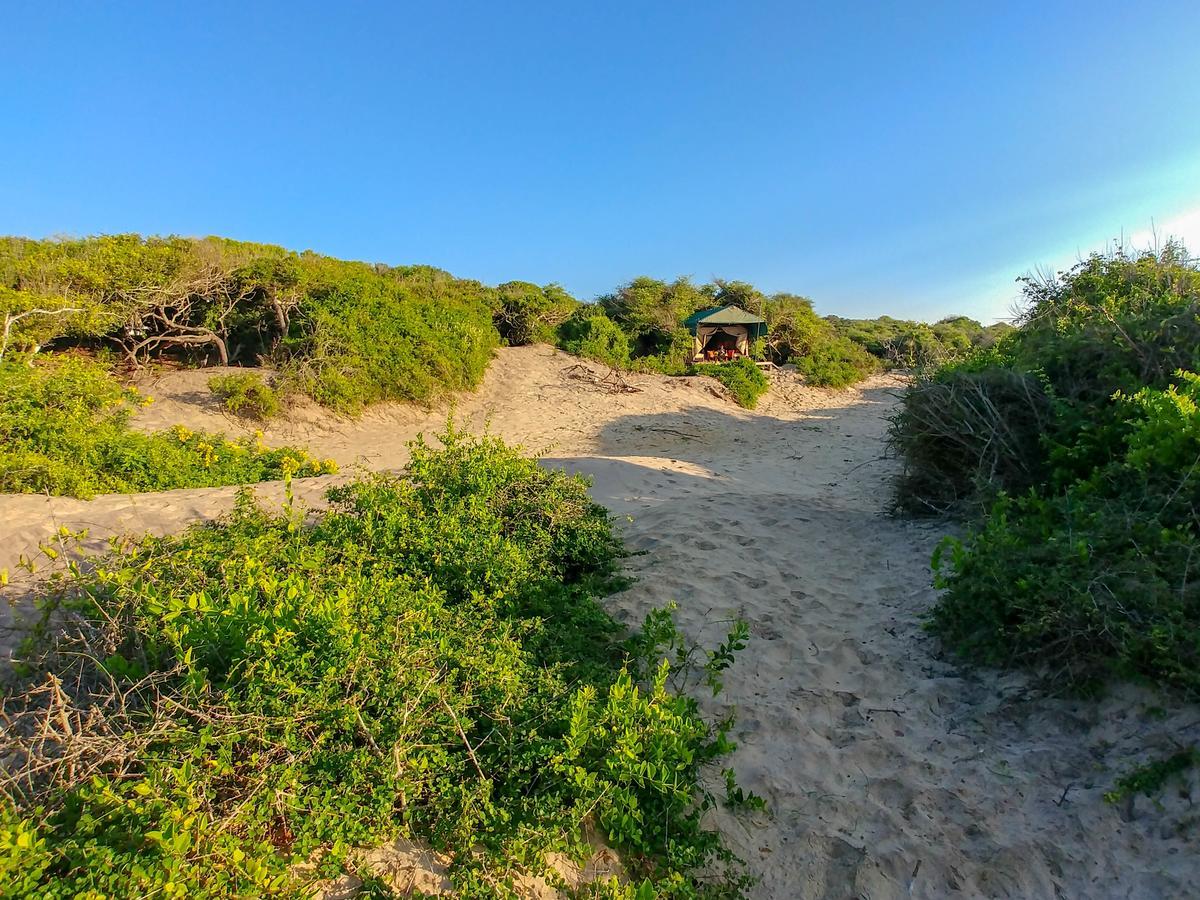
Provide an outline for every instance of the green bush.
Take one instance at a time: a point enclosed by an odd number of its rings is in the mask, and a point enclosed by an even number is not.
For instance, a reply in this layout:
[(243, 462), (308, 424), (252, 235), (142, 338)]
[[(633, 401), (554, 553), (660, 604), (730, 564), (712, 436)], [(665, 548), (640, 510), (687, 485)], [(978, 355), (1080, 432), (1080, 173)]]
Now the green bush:
[(277, 416), (281, 409), (280, 398), (276, 391), (264, 381), (261, 374), (252, 372), (214, 376), (207, 381), (211, 391), (221, 398), (226, 409), (235, 414), (243, 415), (262, 420)]
[(1057, 494), (1001, 497), (982, 526), (961, 542), (950, 541), (934, 560), (940, 584), (947, 591), (932, 614), (931, 627), (961, 654), (988, 663), (1024, 663), (1044, 666), (1068, 686), (1093, 681), (1112, 674), (1142, 676), (1200, 696), (1200, 477), (1196, 464), (1200, 457), (1200, 376), (1180, 372), (1181, 386), (1164, 391), (1149, 389), (1114, 401), (1129, 425), (1124, 456)]
[(86, 498), (98, 493), (151, 491), (248, 483), (282, 478), (286, 475), (307, 476), (337, 471), (333, 461), (317, 462), (294, 448), (267, 449), (254, 438), (232, 441), (219, 434), (196, 433), (179, 426), (165, 433), (145, 434), (131, 430), (128, 423), (132, 406), (142, 400), (135, 392), (120, 385), (103, 367), (69, 356), (34, 366), (0, 363), (0, 491), (67, 495)]
[(695, 311), (714, 305), (712, 298), (713, 286), (696, 287), (684, 276), (670, 283), (642, 275), (619, 287), (612, 293), (598, 298), (597, 306), (608, 318), (617, 323), (627, 336), (634, 357), (652, 357), (667, 354), (683, 321)]
[(1026, 281), (1029, 308), (1020, 329), (964, 360), (918, 378), (907, 390), (891, 436), (905, 463), (899, 486), (903, 506), (916, 510), (928, 499), (935, 508), (945, 496), (960, 497), (979, 491), (985, 500), (998, 489), (1017, 494), (1040, 484), (1057, 491), (1123, 455), (1127, 416), (1109, 400), (1115, 392), (1167, 388), (1175, 371), (1200, 369), (1200, 274), (1179, 248), (1169, 247), (1161, 254), (1094, 256), (1050, 282)]
[(907, 369), (928, 370), (964, 359), (975, 351), (989, 348), (1014, 329), (1009, 323), (998, 323), (987, 326), (965, 316), (949, 316), (932, 325), (884, 316), (874, 319), (847, 319), (829, 315), (826, 319), (838, 334), (847, 338), (887, 365)]
[(553, 284), (542, 287), (526, 282), (508, 282), (497, 287), (493, 315), (493, 321), (501, 339), (509, 346), (520, 346), (536, 343), (556, 343), (556, 328), (579, 307), (580, 303), (559, 286)]
[(665, 349), (655, 354), (636, 357), (631, 360), (630, 367), (633, 371), (671, 376), (680, 376), (694, 373), (692, 369), (693, 335), (685, 328), (677, 328), (672, 332), (669, 342), (664, 343)]
[(427, 403), (447, 392), (471, 389), (481, 381), (498, 340), (489, 308), (455, 280), (435, 271), (389, 270), (383, 274), (353, 264), (327, 261), (331, 275), (319, 277), (311, 289), (302, 319), (280, 346), (282, 384), (342, 412), (354, 413), (371, 404), (390, 399)]
[(705, 364), (695, 368), (696, 373), (716, 378), (729, 390), (738, 404), (747, 409), (755, 408), (759, 399), (769, 388), (769, 380), (752, 360), (744, 356), (730, 362), (714, 364)]
[(840, 388), (856, 384), (874, 371), (877, 364), (871, 356), (846, 338), (832, 338), (816, 345), (805, 354), (792, 358), (798, 370), (808, 383), (817, 386)]
[(477, 385), (500, 338), (492, 321), (497, 291), (426, 266), (394, 267), (339, 260), (309, 252), (293, 253), (278, 247), (216, 238), (192, 239), (117, 235), (67, 240), (0, 239), (0, 316), (35, 304), (55, 309), (79, 305), (81, 313), (62, 316), (38, 315), (22, 321), (22, 348), (49, 341), (99, 343), (120, 349), (129, 365), (141, 366), (168, 353), (201, 362), (257, 364), (262, 357), (280, 372), (281, 382), (341, 411), (353, 412), (372, 402), (395, 399), (425, 402), (447, 392)]
[(945, 366), (932, 376), (918, 381), (907, 390), (890, 426), (890, 444), (903, 461), (903, 469), (894, 487), (897, 506), (908, 513), (927, 514), (986, 507), (1000, 490), (1021, 494), (1048, 479), (1050, 462), (1042, 439), (1054, 421), (1053, 405), (1037, 375), (1016, 371), (1005, 365), (980, 365), (986, 354), (971, 361)]
[(617, 324), (595, 309), (582, 309), (559, 326), (559, 347), (567, 352), (621, 369), (627, 368), (629, 364), (629, 343), (625, 334)]
[(1200, 378), (1193, 373), (1200, 356), (1200, 273), (1177, 247), (1157, 255), (1093, 257), (1057, 279), (1026, 284), (1031, 305), (1022, 327), (988, 350), (914, 383), (893, 423), (892, 441), (905, 457), (899, 499), (905, 506), (941, 508), (965, 499), (991, 508), (962, 541), (948, 541), (933, 560), (943, 594), (930, 617), (930, 625), (957, 653), (986, 663), (1036, 665), (1058, 684), (1074, 688), (1097, 684), (1114, 675), (1138, 677), (1200, 697), (1200, 512)]
[[(174, 537), (152, 538), (75, 576), (44, 601), (48, 614), (73, 617), (59, 642), (30, 653), (25, 704), (11, 703), (0, 754), (35, 777), (6, 780), (0, 816), (0, 890), (50, 897), (155, 895), (219, 897), (306, 892), (297, 863), (319, 858), (317, 876), (343, 871), (350, 849), (405, 835), (452, 854), (451, 876), (458, 896), (508, 896), (514, 870), (543, 871), (549, 851), (588, 856), (582, 825), (590, 821), (620, 850), (641, 896), (694, 897), (736, 893), (740, 881), (716, 835), (699, 824), (712, 800), (697, 786), (700, 769), (731, 749), (722, 729), (701, 719), (696, 702), (667, 688), (684, 671), (659, 660), (679, 640), (664, 613), (650, 618), (648, 635), (625, 641), (595, 598), (611, 584), (621, 548), (605, 511), (590, 501), (583, 480), (543, 468), (492, 439), (471, 439), (450, 431), (437, 451), (418, 441), (405, 478), (378, 475), (331, 491), (332, 509), (305, 525), (294, 510), (268, 515), (245, 496), (233, 516)], [(58, 674), (68, 707), (88, 705), (86, 749), (67, 766), (60, 754), (66, 735), (41, 731), (46, 673)], [(703, 668), (715, 676), (744, 642), (744, 623)], [(5, 862), (14, 845), (28, 850), (19, 868)]]

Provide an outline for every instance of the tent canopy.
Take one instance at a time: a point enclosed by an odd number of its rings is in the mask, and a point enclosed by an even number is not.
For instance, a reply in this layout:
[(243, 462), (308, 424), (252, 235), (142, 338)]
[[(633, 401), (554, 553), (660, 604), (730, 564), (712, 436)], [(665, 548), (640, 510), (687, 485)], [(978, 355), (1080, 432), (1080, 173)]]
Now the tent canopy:
[(737, 306), (731, 305), (700, 310), (688, 317), (683, 323), (694, 336), (701, 326), (716, 326), (731, 325), (746, 326), (750, 340), (755, 340), (767, 333), (767, 324), (764, 319), (749, 313)]

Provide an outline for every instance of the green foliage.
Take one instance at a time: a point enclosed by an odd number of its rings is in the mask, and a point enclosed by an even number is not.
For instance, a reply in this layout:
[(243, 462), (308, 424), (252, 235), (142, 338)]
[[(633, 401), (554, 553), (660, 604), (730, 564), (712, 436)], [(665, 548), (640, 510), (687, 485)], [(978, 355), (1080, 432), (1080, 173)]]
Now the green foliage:
[(1004, 322), (986, 326), (965, 316), (948, 316), (932, 325), (884, 316), (877, 319), (846, 319), (830, 315), (827, 320), (837, 332), (890, 366), (925, 371), (964, 359), (975, 351), (987, 349), (1014, 329)]
[(765, 357), (781, 364), (818, 354), (822, 347), (833, 338), (832, 330), (814, 311), (812, 301), (807, 298), (791, 294), (781, 293), (759, 300), (756, 308), (747, 310), (762, 316), (768, 322), (768, 333), (764, 343)]
[(208, 380), (208, 386), (212, 392), (221, 398), (226, 409), (235, 414), (244, 415), (261, 420), (271, 418), (279, 414), (281, 407), (280, 398), (276, 391), (264, 381), (260, 373), (248, 372), (214, 376)]
[(1123, 455), (1128, 418), (1123, 407), (1110, 401), (1114, 393), (1167, 388), (1175, 371), (1200, 369), (1200, 275), (1179, 248), (1169, 247), (1160, 254), (1094, 256), (1058, 278), (1045, 282), (1025, 281), (1029, 306), (1021, 327), (990, 348), (920, 378), (909, 389), (892, 435), (906, 463), (899, 489), (903, 505), (913, 508), (942, 481), (947, 483), (942, 496), (965, 497), (982, 488), (985, 495), (998, 489), (1016, 493), (1044, 483), (1059, 490)]
[(556, 343), (556, 328), (581, 305), (558, 285), (539, 286), (525, 282), (508, 282), (497, 287), (493, 318), (501, 339), (511, 346), (520, 346), (535, 343)]
[(1161, 792), (1168, 782), (1200, 764), (1200, 748), (1190, 747), (1181, 750), (1166, 758), (1150, 762), (1136, 768), (1119, 779), (1114, 790), (1105, 793), (1105, 800), (1110, 803), (1116, 803), (1138, 794), (1153, 796)]
[(697, 310), (714, 305), (709, 287), (697, 288), (685, 277), (670, 283), (643, 276), (619, 287), (614, 293), (600, 297), (596, 303), (607, 317), (618, 324), (627, 335), (637, 356), (654, 356), (667, 352), (682, 321)]
[(877, 364), (871, 356), (846, 338), (832, 338), (816, 345), (805, 355), (794, 358), (797, 369), (813, 385), (837, 388), (846, 387), (861, 381), (875, 370)]
[(1138, 677), (1200, 696), (1200, 378), (1190, 369), (1200, 353), (1200, 275), (1177, 247), (1158, 255), (1094, 257), (1054, 281), (1026, 285), (1031, 307), (1022, 328), (991, 349), (914, 384), (893, 424), (893, 441), (906, 458), (899, 499), (908, 506), (942, 507), (965, 498), (995, 502), (962, 542), (947, 542), (933, 560), (944, 595), (930, 616), (930, 625), (957, 653), (986, 663), (1036, 665), (1054, 682), (1073, 689), (1097, 684), (1114, 675)]
[(914, 514), (938, 513), (970, 507), (986, 507), (999, 489), (1021, 494), (1048, 478), (1049, 463), (1042, 437), (1053, 421), (1053, 405), (1037, 375), (1016, 371), (1006, 365), (992, 365), (995, 354), (988, 351), (964, 362), (947, 365), (929, 377), (917, 381), (907, 390), (890, 426), (890, 443), (905, 465), (896, 485), (896, 503), (901, 509)]
[(693, 373), (691, 359), (693, 347), (693, 336), (686, 328), (678, 327), (671, 333), (669, 343), (665, 343), (664, 349), (655, 354), (639, 356), (631, 360), (630, 366), (633, 371), (673, 376), (689, 375)]
[[(0, 894), (18, 885), (41, 896), (184, 894), (217, 897), (305, 892), (294, 864), (323, 854), (320, 872), (336, 874), (351, 849), (405, 834), (453, 855), (452, 878), (459, 896), (501, 896), (515, 868), (542, 872), (548, 851), (587, 856), (582, 825), (592, 821), (619, 850), (635, 880), (628, 890), (609, 884), (611, 896), (709, 896), (736, 892), (741, 883), (716, 835), (699, 824), (712, 799), (698, 789), (699, 770), (731, 749), (722, 729), (703, 721), (694, 700), (667, 689), (672, 667), (644, 640), (618, 641), (617, 626), (597, 602), (622, 551), (606, 512), (589, 500), (583, 480), (543, 468), (492, 439), (472, 439), (450, 430), (438, 450), (417, 441), (406, 477), (378, 475), (331, 491), (332, 510), (304, 525), (295, 511), (268, 515), (245, 496), (233, 516), (175, 537), (151, 538), (74, 577), (46, 600), (48, 614), (74, 616), (73, 636), (32, 659), (31, 685), (56, 671), (73, 704), (89, 704), (93, 748), (120, 747), (121, 754), (38, 770), (32, 791), (9, 785), (9, 806), (0, 822)], [(33, 766), (42, 760), (37, 706), (14, 721), (2, 751)], [(12, 846), (37, 849), (17, 868), (6, 862)], [(655, 633), (678, 636), (660, 615)]]
[(759, 399), (769, 388), (769, 382), (767, 378), (753, 361), (744, 356), (726, 363), (707, 364), (695, 370), (700, 374), (712, 377), (719, 381), (730, 391), (738, 405), (748, 409), (754, 409)]
[(333, 408), (352, 413), (384, 399), (428, 402), (447, 391), (464, 390), (475, 386), (482, 378), (498, 340), (482, 286), (457, 281), (436, 270), (422, 268), (377, 270), (363, 265), (321, 259), (317, 279), (299, 313), (303, 318), (280, 344), (282, 384)]
[(582, 308), (559, 326), (559, 347), (565, 351), (621, 369), (628, 368), (630, 352), (628, 339), (620, 327), (601, 312), (593, 308)]
[[(309, 252), (294, 253), (279, 247), (214, 238), (196, 239), (114, 235), (71, 240), (0, 239), (0, 315), (32, 307), (81, 307), (80, 314), (31, 316), (21, 321), (11, 343), (20, 349), (56, 341), (98, 340), (120, 349), (131, 365), (139, 366), (168, 353), (199, 361), (257, 363), (261, 358), (280, 370), (283, 383), (339, 410), (353, 412), (370, 403), (388, 399), (428, 401), (445, 392), (473, 387), (480, 380), (499, 338), (493, 323), (493, 309), (503, 304), (495, 291), (426, 266), (392, 267), (332, 259)], [(543, 291), (542, 302), (554, 305), (570, 301), (553, 286)]]
[[(84, 336), (101, 334), (113, 324), (106, 316), (103, 307), (86, 299), (71, 299), (58, 295), (45, 296), (28, 291), (12, 289), (0, 281), (0, 362), (14, 355), (33, 355), (44, 345), (66, 335)], [(5, 244), (0, 239), (0, 249)]]
[(67, 357), (33, 367), (14, 363), (0, 364), (0, 491), (62, 494), (87, 498), (97, 493), (149, 491), (240, 484), (281, 478), (287, 475), (307, 476), (337, 471), (332, 461), (318, 462), (294, 448), (267, 449), (252, 438), (232, 442), (223, 436), (195, 433), (181, 427), (165, 433), (145, 434), (131, 430), (128, 421), (132, 406), (142, 400), (135, 392), (120, 385), (102, 366), (79, 359)]

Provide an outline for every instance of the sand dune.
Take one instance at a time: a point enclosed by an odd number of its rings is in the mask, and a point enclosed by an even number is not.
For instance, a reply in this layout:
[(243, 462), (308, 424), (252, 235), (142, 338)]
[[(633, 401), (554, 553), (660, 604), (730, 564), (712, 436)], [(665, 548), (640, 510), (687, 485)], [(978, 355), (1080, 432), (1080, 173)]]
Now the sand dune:
[[(942, 659), (918, 619), (934, 600), (927, 561), (946, 524), (908, 522), (885, 514), (892, 462), (883, 458), (883, 435), (897, 382), (879, 377), (852, 391), (818, 391), (783, 375), (755, 413), (736, 408), (710, 380), (632, 376), (639, 393), (611, 395), (570, 376), (575, 359), (541, 347), (502, 350), (478, 393), (458, 399), (455, 415), (469, 429), (485, 428), (542, 456), (544, 463), (591, 475), (594, 497), (622, 518), (636, 584), (609, 601), (615, 614), (631, 623), (666, 601), (678, 601), (680, 627), (692, 638), (715, 643), (738, 615), (749, 622), (752, 642), (727, 677), (725, 694), (702, 700), (714, 714), (737, 711), (733, 762), (744, 785), (766, 798), (769, 812), (748, 817), (715, 811), (712, 818), (760, 880), (755, 896), (775, 898), (1104, 897), (1193, 897), (1200, 865), (1187, 827), (1191, 799), (1171, 794), (1160, 812), (1143, 798), (1119, 807), (1101, 797), (1132, 761), (1173, 750), (1172, 738), (1200, 732), (1200, 710), (1126, 687), (1099, 702), (1045, 697), (1025, 675), (970, 671)], [(0, 496), (0, 567), (10, 567), (60, 527), (89, 527), (93, 545), (114, 532), (171, 532), (231, 507), (233, 488), (80, 500)], [(297, 404), (286, 420), (263, 429), (268, 443), (297, 443), (348, 467), (399, 468), (406, 460), (405, 440), (443, 424), (450, 408), (381, 407), (354, 421), (338, 420), (308, 404)], [(203, 387), (210, 372), (174, 372), (142, 385), (158, 402), (140, 413), (140, 428), (183, 424), (231, 431), (255, 429), (224, 416)], [(304, 501), (317, 505), (330, 479), (309, 479), (298, 486)], [(264, 500), (279, 502), (279, 485), (260, 486)]]

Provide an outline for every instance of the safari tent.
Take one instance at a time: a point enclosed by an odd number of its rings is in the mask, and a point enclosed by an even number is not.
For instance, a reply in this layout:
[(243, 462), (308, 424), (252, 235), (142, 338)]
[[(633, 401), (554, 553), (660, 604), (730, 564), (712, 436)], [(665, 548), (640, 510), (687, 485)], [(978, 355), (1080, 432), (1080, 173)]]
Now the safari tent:
[(736, 306), (729, 305), (698, 311), (684, 321), (693, 336), (693, 362), (720, 361), (748, 355), (751, 342), (767, 333), (766, 321)]

